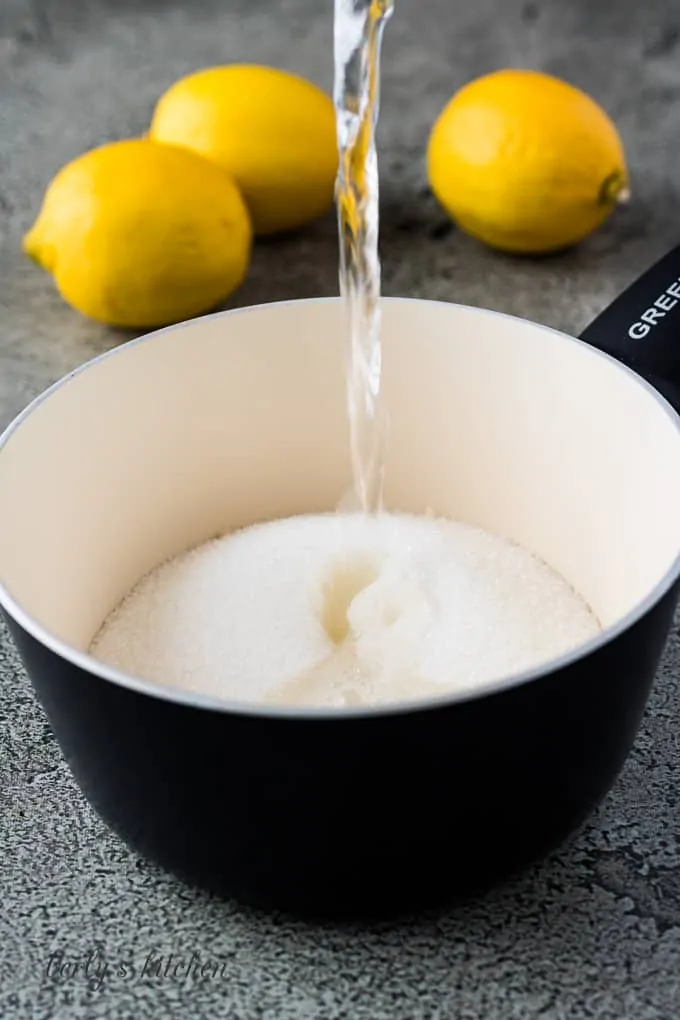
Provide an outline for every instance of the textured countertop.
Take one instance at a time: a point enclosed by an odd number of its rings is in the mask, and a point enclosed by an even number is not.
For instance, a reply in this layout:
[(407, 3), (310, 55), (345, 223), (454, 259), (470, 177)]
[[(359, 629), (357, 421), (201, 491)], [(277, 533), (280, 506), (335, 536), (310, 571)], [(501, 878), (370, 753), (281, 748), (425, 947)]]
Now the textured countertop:
[[(613, 792), (584, 831), (550, 860), (482, 900), (445, 914), (368, 927), (320, 927), (247, 911), (191, 891), (134, 856), (97, 820), (75, 786), (12, 648), (0, 634), (0, 1015), (9, 1018), (207, 1018), (295, 1020), (436, 1020), (672, 1020), (680, 1015), (680, 644), (677, 623), (636, 746)], [(680, 239), (680, 14), (673, 0), (474, 0), (397, 0), (397, 12), (387, 29), (380, 142), (383, 195), (382, 242), (385, 292), (481, 304), (577, 331), (638, 273)], [(97, 143), (143, 131), (156, 96), (178, 76), (200, 66), (237, 59), (272, 63), (306, 74), (328, 89), (331, 83), (331, 4), (306, 0), (4, 0), (0, 4), (0, 421), (3, 426), (29, 399), (68, 370), (120, 342), (122, 337), (81, 319), (60, 302), (47, 278), (18, 254), (18, 239), (34, 214), (45, 184), (65, 161)], [(541, 262), (493, 256), (453, 230), (448, 232), (424, 185), (422, 154), (429, 125), (450, 93), (468, 77), (506, 65), (541, 67), (584, 87), (601, 100), (618, 122), (628, 150), (634, 194), (633, 203), (579, 250)], [(297, 237), (258, 246), (249, 280), (233, 303), (337, 293), (335, 225), (331, 217)], [(213, 974), (197, 982), (153, 975), (156, 956), (191, 957), (214, 963)], [(90, 953), (89, 981), (82, 971)]]

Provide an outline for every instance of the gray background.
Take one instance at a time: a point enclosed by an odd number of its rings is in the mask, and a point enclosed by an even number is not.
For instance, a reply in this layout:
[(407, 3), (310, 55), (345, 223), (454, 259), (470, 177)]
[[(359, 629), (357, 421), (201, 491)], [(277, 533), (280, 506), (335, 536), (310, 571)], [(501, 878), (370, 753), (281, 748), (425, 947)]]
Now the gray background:
[[(192, 1017), (411, 1020), (418, 1017), (477, 1020), (542, 1017), (546, 1020), (670, 1020), (680, 1013), (680, 644), (676, 625), (641, 733), (621, 779), (593, 820), (570, 845), (511, 885), (459, 910), (395, 925), (325, 928), (254, 914), (186, 889), (129, 853), (98, 821), (76, 790), (14, 653), (4, 638), (0, 643), (0, 892), (0, 1015), (11, 1017)], [(387, 29), (380, 142), (383, 197), (382, 245), (385, 292), (481, 304), (577, 331), (648, 264), (680, 240), (680, 8), (670, 0), (534, 0), (397, 0), (397, 14)], [(327, 88), (331, 85), (331, 0), (195, 0), (183, 3), (122, 0), (0, 0), (0, 424), (5, 424), (31, 397), (72, 367), (120, 342), (123, 337), (85, 321), (61, 303), (47, 278), (18, 254), (18, 239), (35, 214), (44, 187), (62, 163), (97, 143), (143, 131), (156, 98), (175, 78), (199, 66), (233, 60), (268, 62), (305, 74)], [(425, 187), (423, 155), (428, 129), (444, 101), (467, 78), (508, 64), (539, 67), (568, 78), (600, 99), (619, 124), (629, 154), (634, 197), (631, 205), (579, 249), (557, 258), (529, 261), (495, 256), (456, 232), (450, 232)], [(258, 245), (249, 280), (233, 301), (237, 304), (337, 292), (335, 225), (331, 217), (297, 237)], [(140, 967), (151, 952), (199, 953), (224, 964), (222, 977), (200, 982), (115, 976), (121, 961)], [(45, 972), (51, 952), (62, 949), (71, 963), (98, 949), (113, 971), (95, 990), (79, 975), (55, 981)]]

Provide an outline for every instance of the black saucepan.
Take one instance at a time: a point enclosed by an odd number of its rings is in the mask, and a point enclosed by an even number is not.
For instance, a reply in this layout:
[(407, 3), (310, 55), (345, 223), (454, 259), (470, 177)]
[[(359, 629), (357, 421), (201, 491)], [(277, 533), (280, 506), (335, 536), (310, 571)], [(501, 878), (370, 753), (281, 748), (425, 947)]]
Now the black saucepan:
[(218, 702), (121, 674), (88, 656), (90, 641), (108, 613), (141, 576), (163, 559), (223, 531), (262, 519), (332, 509), (348, 487), (350, 476), (343, 379), (344, 321), (340, 300), (314, 300), (262, 306), (191, 321), (122, 346), (60, 381), (23, 412), (0, 439), (0, 601), (16, 644), (73, 775), (95, 810), (132, 848), (193, 883), (248, 902), (320, 914), (386, 912), (437, 903), (495, 881), (550, 850), (577, 827), (610, 788), (631, 747), (667, 637), (680, 587), (680, 421), (670, 404), (680, 407), (680, 251), (675, 251), (648, 273), (586, 331), (582, 342), (541, 326), (484, 310), (413, 300), (384, 301), (385, 387), (391, 422), (386, 495), (389, 508), (417, 512), (429, 507), (524, 543), (562, 573), (589, 602), (604, 626), (600, 637), (547, 665), (479, 692), (377, 708), (299, 709)]

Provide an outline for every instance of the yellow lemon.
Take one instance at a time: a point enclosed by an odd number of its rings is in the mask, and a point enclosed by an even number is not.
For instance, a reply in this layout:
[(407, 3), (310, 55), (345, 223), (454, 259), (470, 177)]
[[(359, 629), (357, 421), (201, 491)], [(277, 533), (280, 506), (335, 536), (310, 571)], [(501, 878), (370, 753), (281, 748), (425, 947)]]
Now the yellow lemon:
[(248, 267), (253, 234), (246, 206), (235, 184), (223, 170), (208, 161), (181, 148), (159, 145), (147, 140), (127, 140), (96, 148), (66, 165), (48, 186), (37, 220), (22, 242), (24, 251), (53, 276), (59, 292), (68, 303), (87, 317), (113, 326), (133, 328), (161, 326), (198, 315), (215, 307), (242, 282)]
[(502, 70), (477, 79), (461, 89), (442, 110), (431, 132), (427, 151), (428, 177), (434, 194), (463, 230), (494, 248), (521, 253), (549, 252), (573, 245), (594, 231), (629, 193), (624, 148), (615, 126), (600, 106), (582, 91), (554, 77), (536, 71)]
[(268, 67), (238, 64), (201, 70), (180, 80), (161, 97), (155, 110), (149, 136), (157, 141), (184, 146), (216, 161), (230, 173), (238, 185), (248, 205), (256, 234), (270, 234), (299, 227), (325, 213), (333, 204), (337, 157), (334, 109), (330, 98), (313, 84), (295, 75)]

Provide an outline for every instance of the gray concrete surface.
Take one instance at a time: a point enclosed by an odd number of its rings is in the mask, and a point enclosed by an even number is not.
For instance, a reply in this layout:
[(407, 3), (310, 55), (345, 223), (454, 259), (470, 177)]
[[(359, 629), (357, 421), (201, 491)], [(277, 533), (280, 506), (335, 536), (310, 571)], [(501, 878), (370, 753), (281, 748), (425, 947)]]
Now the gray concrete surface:
[[(680, 1015), (680, 640), (676, 625), (637, 744), (617, 785), (589, 825), (568, 847), (509, 886), (461, 909), (396, 925), (328, 929), (255, 914), (190, 891), (132, 855), (97, 820), (73, 782), (7, 638), (0, 640), (0, 1015), (9, 1018), (210, 1018), (286, 1020), (436, 1020), (672, 1020)], [(397, 14), (387, 29), (380, 144), (383, 179), (383, 249), (385, 291), (482, 304), (576, 331), (637, 273), (680, 239), (680, 12), (673, 0), (474, 0), (397, 0)], [(331, 5), (305, 0), (3, 0), (0, 6), (0, 424), (4, 424), (36, 393), (71, 368), (120, 342), (122, 337), (81, 319), (60, 302), (47, 278), (18, 254), (18, 238), (35, 213), (44, 186), (63, 162), (99, 142), (143, 131), (155, 98), (176, 77), (196, 67), (222, 61), (255, 60), (294, 69), (330, 87)], [(471, 76), (506, 65), (536, 66), (567, 77), (597, 96), (617, 120), (629, 152), (634, 196), (632, 204), (577, 251), (539, 262), (492, 256), (456, 231), (449, 232), (425, 187), (422, 158), (428, 127), (451, 91)], [(258, 246), (249, 279), (234, 304), (336, 292), (336, 240), (332, 217), (299, 236)], [(195, 952), (220, 964), (221, 975), (195, 984), (141, 973), (150, 954)], [(81, 972), (54, 974), (49, 957), (60, 950), (70, 968), (93, 952), (89, 984)], [(103, 982), (96, 981), (101, 959), (110, 965)]]

